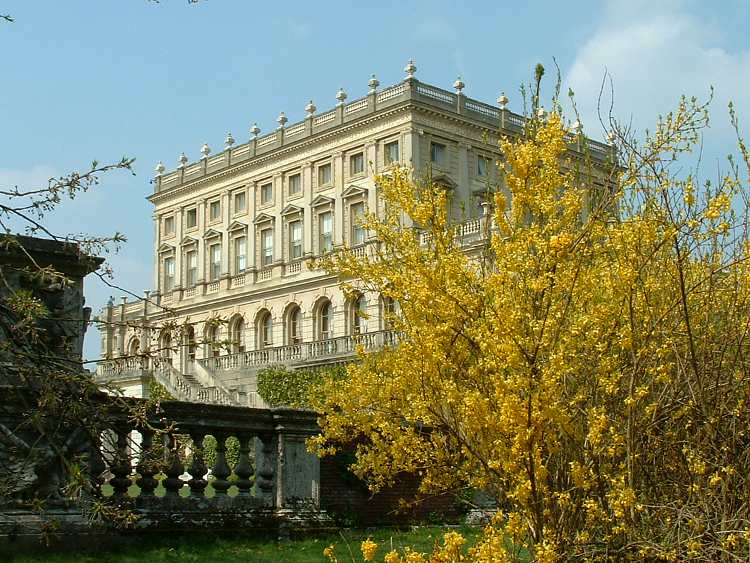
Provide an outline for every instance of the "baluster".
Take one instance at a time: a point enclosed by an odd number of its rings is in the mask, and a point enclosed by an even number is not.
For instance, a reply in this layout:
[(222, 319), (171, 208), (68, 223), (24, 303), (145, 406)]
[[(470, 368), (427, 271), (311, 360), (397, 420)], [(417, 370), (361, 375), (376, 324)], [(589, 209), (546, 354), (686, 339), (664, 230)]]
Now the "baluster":
[(89, 449), (88, 466), (88, 472), (94, 494), (101, 495), (101, 485), (106, 481), (102, 475), (106, 468), (101, 452), (101, 438), (98, 438), (95, 443), (91, 444)]
[(254, 482), (253, 475), (253, 468), (250, 459), (250, 451), (251, 445), (254, 441), (254, 437), (246, 435), (238, 435), (239, 445), (239, 459), (234, 471), (238, 478), (236, 485), (239, 491), (239, 494), (245, 496), (249, 495)]
[(130, 460), (128, 453), (128, 429), (123, 427), (118, 427), (113, 430), (116, 434), (115, 454), (112, 465), (110, 469), (114, 477), (109, 481), (114, 490), (113, 496), (125, 496), (131, 483), (129, 476), (131, 472)]
[(204, 452), (204, 432), (199, 430), (195, 430), (190, 433), (193, 442), (192, 461), (189, 471), (192, 478), (188, 482), (191, 491), (191, 495), (196, 496), (203, 496), (208, 483), (206, 479), (207, 468), (205, 463)]
[(166, 490), (166, 495), (171, 496), (178, 496), (180, 491), (184, 483), (179, 477), (184, 473), (184, 467), (180, 459), (179, 452), (179, 443), (174, 435), (170, 433), (167, 437), (167, 446), (168, 466), (165, 472), (167, 478), (163, 480), (163, 485)]
[(257, 494), (264, 502), (266, 506), (274, 506), (274, 488), (275, 466), (276, 442), (276, 437), (272, 435), (264, 435), (257, 438), (256, 445), (256, 474)]
[(157, 472), (157, 465), (153, 450), (153, 430), (146, 428), (140, 429), (141, 437), (141, 450), (138, 463), (136, 469), (140, 476), (136, 482), (141, 490), (141, 496), (154, 496), (154, 492), (159, 482), (153, 477)]
[(215, 436), (217, 444), (216, 449), (216, 461), (211, 473), (216, 479), (212, 482), (212, 486), (217, 494), (225, 494), (229, 488), (230, 484), (227, 479), (231, 474), (231, 470), (226, 461), (226, 435), (217, 433)]

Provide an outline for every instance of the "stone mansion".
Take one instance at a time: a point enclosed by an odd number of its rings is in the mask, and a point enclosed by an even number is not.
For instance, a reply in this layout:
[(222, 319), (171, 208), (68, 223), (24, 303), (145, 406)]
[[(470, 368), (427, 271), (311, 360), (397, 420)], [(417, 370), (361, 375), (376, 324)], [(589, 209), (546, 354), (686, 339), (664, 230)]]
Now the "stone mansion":
[[(155, 219), (154, 288), (140, 300), (110, 304), (101, 312), (103, 361), (97, 369), (98, 378), (119, 384), (128, 395), (145, 396), (152, 376), (179, 400), (254, 406), (263, 406), (255, 385), (255, 373), (266, 366), (282, 364), (294, 368), (346, 361), (353, 356), (358, 345), (374, 350), (394, 341), (383, 314), (395, 305), (367, 292), (346, 300), (334, 276), (311, 268), (309, 259), (345, 246), (365, 255), (378, 243), (358, 224), (358, 216), (381, 205), (374, 177), (395, 165), (406, 165), (417, 173), (429, 169), (434, 179), (452, 190), (459, 230), (467, 245), (481, 244), (484, 198), (490, 185), (498, 185), (494, 163), (499, 157), (498, 138), (520, 133), (524, 118), (508, 110), (505, 94), (493, 106), (465, 97), (460, 78), (451, 92), (418, 81), (414, 64), (409, 62), (403, 82), (382, 89), (373, 75), (366, 96), (349, 102), (344, 90), (337, 91), (335, 108), (319, 113), (311, 100), (303, 121), (289, 125), (281, 112), (276, 130), (262, 136), (254, 124), (248, 142), (238, 145), (229, 133), (223, 150), (215, 154), (204, 143), (199, 161), (191, 163), (183, 153), (174, 172), (158, 163), (151, 200)], [(602, 143), (586, 141), (593, 158), (604, 159), (611, 149)]]

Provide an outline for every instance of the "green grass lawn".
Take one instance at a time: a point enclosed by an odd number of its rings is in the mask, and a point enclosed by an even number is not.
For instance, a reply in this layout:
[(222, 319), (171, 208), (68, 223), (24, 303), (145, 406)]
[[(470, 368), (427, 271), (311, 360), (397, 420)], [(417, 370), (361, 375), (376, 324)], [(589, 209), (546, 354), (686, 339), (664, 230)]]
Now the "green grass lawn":
[[(348, 548), (355, 556), (354, 561), (361, 562), (360, 542), (370, 537), (380, 545), (376, 559), (382, 562), (383, 555), (392, 548), (409, 546), (419, 551), (430, 552), (435, 542), (442, 540), (442, 534), (449, 529), (435, 526), (398, 530), (394, 529), (350, 530), (325, 537), (278, 541), (273, 539), (248, 536), (244, 538), (214, 537), (206, 535), (156, 537), (140, 537), (132, 541), (129, 546), (115, 551), (106, 551), (106, 545), (89, 552), (68, 552), (56, 555), (42, 555), (16, 558), (15, 561), (60, 563), (129, 562), (137, 563), (166, 562), (214, 562), (301, 563), (327, 561), (322, 552), (327, 545), (335, 544), (335, 553), (341, 563), (353, 561)], [(459, 531), (472, 543), (481, 530), (477, 528), (459, 527)]]

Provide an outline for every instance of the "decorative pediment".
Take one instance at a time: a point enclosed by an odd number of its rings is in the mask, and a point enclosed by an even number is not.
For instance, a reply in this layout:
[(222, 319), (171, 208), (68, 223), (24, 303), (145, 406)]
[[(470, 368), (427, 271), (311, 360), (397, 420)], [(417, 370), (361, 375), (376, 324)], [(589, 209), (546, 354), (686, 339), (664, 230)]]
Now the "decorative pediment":
[(326, 205), (333, 205), (334, 201), (332, 198), (321, 195), (318, 195), (311, 203), (312, 208), (318, 207)]
[(368, 190), (364, 188), (354, 185), (350, 185), (342, 194), (342, 198), (346, 199), (347, 198), (351, 198), (360, 196), (365, 197), (367, 196)]
[(214, 229), (209, 229), (204, 233), (203, 238), (206, 239), (221, 237), (222, 233)]
[(167, 243), (162, 243), (158, 248), (158, 252), (161, 253), (165, 253), (174, 252), (175, 248), (173, 245), (165, 244)]
[(275, 218), (273, 216), (266, 213), (261, 213), (255, 217), (254, 222), (256, 225), (268, 222), (272, 222)]
[(431, 179), (432, 183), (436, 185), (441, 186), (447, 189), (455, 189), (458, 185), (451, 177), (443, 173), (434, 174)]
[(247, 224), (244, 223), (239, 221), (234, 221), (229, 225), (228, 230), (229, 232), (233, 232), (247, 229)]
[(185, 236), (181, 241), (181, 246), (186, 247), (197, 245), (198, 241), (196, 238), (189, 236)]
[(302, 213), (303, 209), (300, 207), (290, 204), (289, 204), (281, 211), (281, 215), (284, 216), (298, 214)]

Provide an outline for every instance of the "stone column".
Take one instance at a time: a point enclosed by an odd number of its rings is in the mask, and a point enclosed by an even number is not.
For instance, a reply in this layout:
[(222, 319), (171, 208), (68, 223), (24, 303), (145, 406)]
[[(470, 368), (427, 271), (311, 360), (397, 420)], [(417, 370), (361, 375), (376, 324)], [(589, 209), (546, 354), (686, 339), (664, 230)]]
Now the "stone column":
[(307, 451), (306, 440), (319, 432), (316, 421), (318, 415), (311, 411), (303, 411), (291, 409), (273, 409), (273, 417), (277, 440), (276, 478), (275, 505), (276, 509), (301, 509), (318, 510), (320, 505), (320, 464), (317, 456)]
[(344, 189), (344, 162), (343, 153), (339, 152), (334, 155), (333, 160), (333, 174), (335, 206), (334, 209), (334, 224), (333, 243), (334, 247), (343, 245), (344, 239), (344, 209), (342, 197), (342, 193)]
[(313, 163), (308, 161), (304, 165), (302, 171), (302, 178), (304, 193), (304, 201), (303, 210), (304, 214), (303, 221), (303, 254), (307, 256), (311, 255), (313, 251), (313, 227), (314, 215), (311, 207), (311, 203), (314, 198), (313, 191)]
[(207, 274), (205, 240), (203, 236), (206, 229), (206, 220), (205, 216), (206, 212), (206, 198), (200, 200), (197, 207), (198, 237), (198, 278), (197, 283), (199, 286), (203, 284), (208, 277)]

